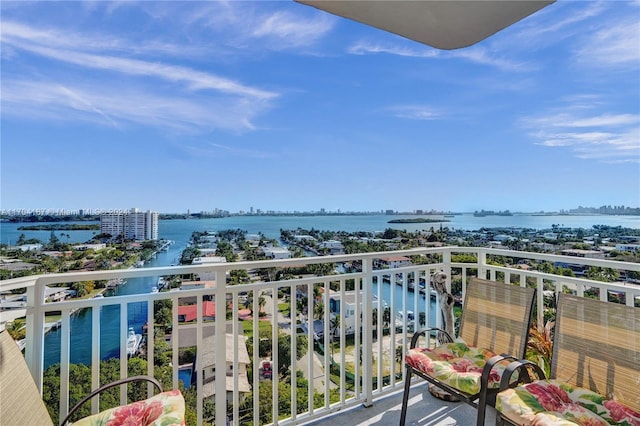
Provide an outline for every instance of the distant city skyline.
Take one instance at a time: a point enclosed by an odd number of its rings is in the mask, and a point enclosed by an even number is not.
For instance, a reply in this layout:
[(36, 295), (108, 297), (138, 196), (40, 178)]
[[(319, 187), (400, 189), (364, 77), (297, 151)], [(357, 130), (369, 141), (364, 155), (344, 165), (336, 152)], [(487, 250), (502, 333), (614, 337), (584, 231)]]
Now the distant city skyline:
[[(148, 213), (157, 213), (165, 215), (182, 215), (186, 214), (197, 215), (239, 215), (257, 215), (286, 214), (290, 215), (301, 214), (333, 215), (338, 214), (402, 214), (425, 215), (434, 214), (438, 215), (447, 214), (461, 214), (479, 212), (509, 212), (515, 214), (530, 214), (545, 213), (550, 214), (554, 213), (563, 214), (627, 214), (640, 215), (640, 207), (603, 205), (598, 207), (589, 207), (579, 206), (575, 208), (563, 209), (552, 211), (537, 210), (525, 211), (482, 209), (471, 211), (446, 211), (430, 209), (416, 209), (403, 211), (391, 209), (371, 210), (329, 210), (322, 208), (318, 210), (267, 210), (251, 207), (234, 211), (217, 208), (207, 210), (193, 211), (189, 209), (174, 211), (166, 211), (144, 210)], [(108, 215), (125, 216), (134, 211), (140, 211), (137, 207), (118, 209), (4, 209), (0, 210), (0, 215), (4, 217), (21, 216), (101, 216)]]
[(640, 1), (556, 2), (474, 46), (445, 52), (292, 1), (192, 2), (34, 2), (4, 1), (0, 3), (1, 64), (0, 69), (1, 135), (0, 210), (49, 208), (128, 209), (133, 206), (165, 213), (210, 211), (218, 207), (232, 212), (248, 211), (251, 205), (264, 211), (410, 211), (422, 208), (446, 212), (489, 210), (520, 212), (557, 212), (570, 206), (640, 206)]

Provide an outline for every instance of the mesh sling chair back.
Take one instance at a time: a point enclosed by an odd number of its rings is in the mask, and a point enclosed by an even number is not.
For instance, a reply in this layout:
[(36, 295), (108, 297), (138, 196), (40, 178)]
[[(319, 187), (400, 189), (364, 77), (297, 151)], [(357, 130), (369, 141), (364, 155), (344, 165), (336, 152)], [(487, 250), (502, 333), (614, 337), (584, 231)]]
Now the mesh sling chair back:
[[(453, 338), (440, 329), (428, 328), (417, 331), (412, 338), (411, 345), (405, 360), (406, 372), (400, 426), (405, 424), (412, 375), (415, 374), (463, 401), (478, 409), (477, 425), (484, 424), (485, 411), (487, 403), (493, 406), (500, 382), (500, 376), (506, 367), (505, 360), (515, 360), (524, 357), (527, 343), (533, 305), (535, 298), (535, 289), (516, 286), (472, 277), (466, 292), (462, 313), (458, 340)], [(439, 344), (434, 348), (419, 346), (421, 336), (425, 336), (428, 344), (434, 334), (439, 339), (443, 336), (448, 343)]]
[[(500, 419), (508, 423), (520, 424), (534, 421), (563, 422), (572, 421), (597, 424), (640, 424), (640, 308), (561, 293), (558, 298), (550, 376), (551, 380), (544, 380), (544, 373), (534, 364), (523, 359), (510, 364), (503, 377), (496, 404)], [(511, 380), (511, 374), (517, 370), (520, 381), (529, 381), (532, 372), (538, 378), (532, 383), (519, 385)]]
[[(20, 350), (7, 331), (0, 331), (0, 425), (32, 425), (53, 426), (53, 422)], [(92, 419), (99, 417), (103, 424), (108, 419), (112, 420), (111, 424), (118, 424), (112, 417), (122, 418), (121, 413), (128, 410), (131, 415), (129, 420), (136, 415), (135, 410), (143, 411), (151, 406), (155, 409), (154, 416), (146, 416), (145, 420), (151, 423), (159, 421), (166, 425), (175, 424), (184, 424), (184, 399), (178, 390), (166, 392), (162, 392), (162, 386), (155, 378), (147, 376), (133, 376), (106, 384), (92, 392), (75, 405), (61, 421), (59, 425), (65, 425), (74, 413), (85, 403), (95, 396), (108, 389), (130, 382), (151, 382), (160, 393), (145, 401), (135, 402), (127, 406), (110, 409), (78, 421), (91, 423)]]

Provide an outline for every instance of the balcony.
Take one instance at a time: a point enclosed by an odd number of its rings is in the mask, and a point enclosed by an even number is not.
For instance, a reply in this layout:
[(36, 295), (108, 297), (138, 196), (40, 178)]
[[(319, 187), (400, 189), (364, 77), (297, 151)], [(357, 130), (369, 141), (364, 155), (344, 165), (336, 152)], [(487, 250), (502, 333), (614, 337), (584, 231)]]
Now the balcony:
[[(25, 301), (3, 305), (1, 323), (26, 315), (25, 358), (38, 388), (43, 392), (46, 366), (59, 363), (59, 400), (53, 402), (57, 412), (65, 414), (74, 403), (72, 376), (76, 363), (84, 364), (88, 388), (98, 388), (101, 380), (101, 360), (109, 358), (122, 378), (144, 365), (146, 375), (155, 375), (168, 388), (179, 388), (192, 393), (190, 422), (200, 424), (314, 424), (377, 424), (398, 424), (404, 373), (401, 362), (415, 327), (440, 325), (435, 294), (430, 291), (429, 276), (440, 270), (446, 271), (449, 286), (467, 282), (471, 276), (538, 288), (534, 321), (542, 325), (549, 310), (544, 308), (555, 292), (568, 292), (630, 306), (640, 306), (640, 285), (628, 282), (604, 282), (569, 276), (562, 276), (522, 267), (542, 262), (565, 264), (584, 269), (594, 267), (621, 277), (640, 272), (640, 264), (487, 248), (445, 247), (387, 252), (276, 260), (42, 275), (0, 281), (0, 292), (26, 289)], [(215, 285), (176, 291), (149, 292), (123, 296), (44, 302), (48, 288), (84, 281), (108, 280), (113, 283), (143, 278), (158, 283), (176, 274), (188, 279), (198, 276), (215, 277)], [(423, 392), (412, 393), (408, 424), (472, 424), (476, 411), (461, 403), (447, 403), (431, 397), (422, 383)], [(270, 271), (273, 281), (256, 280), (248, 284), (228, 285), (225, 278), (235, 270)], [(295, 271), (303, 265), (314, 265), (326, 275), (299, 275)], [(130, 330), (143, 337), (139, 351), (127, 346)], [(412, 261), (390, 266), (383, 258), (403, 256)], [(104, 409), (96, 398), (89, 404), (92, 414)], [(120, 404), (128, 402), (126, 392), (120, 392)], [(165, 307), (164, 320), (156, 313)], [(340, 310), (339, 321), (331, 311)], [(414, 316), (398, 315), (410, 311)]]

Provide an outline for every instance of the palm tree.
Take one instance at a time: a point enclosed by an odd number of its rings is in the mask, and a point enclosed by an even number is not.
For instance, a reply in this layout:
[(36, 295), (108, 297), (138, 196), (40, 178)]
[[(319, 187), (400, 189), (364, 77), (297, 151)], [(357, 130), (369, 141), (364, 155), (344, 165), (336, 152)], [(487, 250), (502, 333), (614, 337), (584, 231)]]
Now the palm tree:
[(324, 313), (324, 303), (322, 302), (318, 302), (314, 304), (314, 318), (316, 319), (320, 319), (323, 317)]
[(330, 336), (331, 344), (331, 356), (333, 360), (334, 351), (334, 347), (333, 343), (336, 331), (337, 331), (340, 326), (340, 319), (339, 315), (335, 315), (331, 318), (330, 323), (330, 328), (331, 332)]
[(245, 308), (250, 310), (250, 316), (253, 316), (253, 297), (248, 297), (244, 300), (243, 304)]
[(330, 328), (333, 336), (336, 332), (339, 329), (340, 325), (340, 317), (339, 315), (335, 315), (331, 318), (330, 323)]

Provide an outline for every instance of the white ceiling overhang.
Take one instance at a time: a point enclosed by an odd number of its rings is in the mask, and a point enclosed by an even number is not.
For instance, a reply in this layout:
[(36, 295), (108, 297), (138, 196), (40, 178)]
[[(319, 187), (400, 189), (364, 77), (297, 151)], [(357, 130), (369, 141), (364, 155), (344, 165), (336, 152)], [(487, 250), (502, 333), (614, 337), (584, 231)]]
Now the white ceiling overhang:
[(471, 0), (464, 1), (452, 0), (408, 0), (294, 0), (300, 3), (315, 7), (324, 11), (400, 35), (436, 48), (449, 50), (470, 46), (488, 37), (554, 2), (556, 0), (517, 0), (513, 1)]

